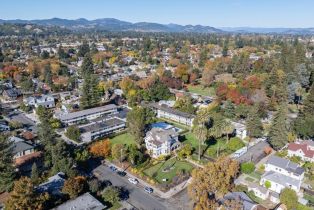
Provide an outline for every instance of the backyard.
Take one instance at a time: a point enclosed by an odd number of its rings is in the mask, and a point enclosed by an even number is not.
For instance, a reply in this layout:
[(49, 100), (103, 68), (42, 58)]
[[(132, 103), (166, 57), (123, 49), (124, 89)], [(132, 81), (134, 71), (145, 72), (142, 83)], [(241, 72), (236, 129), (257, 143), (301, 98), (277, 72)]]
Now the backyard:
[[(212, 158), (217, 158), (217, 153), (219, 155), (218, 156), (227, 155), (231, 154), (237, 150), (245, 146), (245, 145), (239, 138), (235, 137), (234, 138), (230, 138), (229, 143), (226, 143), (227, 140), (225, 138), (221, 138), (216, 140), (215, 139), (209, 140), (208, 141), (201, 145), (201, 149), (203, 152), (203, 154)], [(197, 151), (198, 153), (199, 146), (199, 142), (197, 138), (192, 132), (188, 132), (180, 138), (180, 141), (184, 144), (190, 144), (196, 153)]]
[(122, 133), (124, 134), (120, 134), (111, 138), (110, 137), (110, 141), (112, 145), (117, 144), (124, 144), (129, 145), (134, 144), (136, 143), (133, 137), (128, 133)]
[(213, 87), (207, 88), (205, 88), (201, 85), (188, 85), (187, 87), (189, 92), (205, 96), (213, 96), (215, 95), (215, 91)]
[[(143, 171), (147, 176), (151, 177), (161, 184), (164, 183), (170, 183), (172, 182), (174, 177), (183, 172), (188, 173), (193, 169), (193, 165), (185, 161), (177, 160), (176, 158), (172, 158), (164, 162), (161, 162), (153, 166), (147, 168)], [(165, 179), (168, 181), (163, 181), (163, 179)]]

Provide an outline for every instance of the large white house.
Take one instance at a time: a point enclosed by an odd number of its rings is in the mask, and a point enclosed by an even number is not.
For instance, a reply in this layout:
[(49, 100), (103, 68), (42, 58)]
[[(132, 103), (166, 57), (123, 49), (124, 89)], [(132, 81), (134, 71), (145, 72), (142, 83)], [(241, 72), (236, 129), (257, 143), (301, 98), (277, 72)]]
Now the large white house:
[(305, 141), (293, 143), (290, 143), (288, 146), (288, 156), (293, 157), (291, 156), (296, 156), (301, 158), (304, 161), (314, 162), (314, 141), (310, 140)]
[(279, 193), (285, 188), (290, 188), (294, 190), (298, 193), (300, 190), (301, 185), (304, 177), (304, 169), (297, 164), (292, 162), (289, 160), (275, 156), (271, 156), (268, 160), (265, 165), (265, 172), (262, 176), (260, 182), (261, 185), (266, 186), (266, 182), (270, 183), (269, 191), (270, 190)]
[(178, 134), (175, 128), (165, 129), (158, 127), (154, 127), (149, 131), (147, 132), (144, 140), (145, 140), (146, 147), (152, 157), (156, 158), (162, 155), (167, 155), (171, 153), (171, 151), (172, 151), (180, 147), (181, 144), (178, 140)]

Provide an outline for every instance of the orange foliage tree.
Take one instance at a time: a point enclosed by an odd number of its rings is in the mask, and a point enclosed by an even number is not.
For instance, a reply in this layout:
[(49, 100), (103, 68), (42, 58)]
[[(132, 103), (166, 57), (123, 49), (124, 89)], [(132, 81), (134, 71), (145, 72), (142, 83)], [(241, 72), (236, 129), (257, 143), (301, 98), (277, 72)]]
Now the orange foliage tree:
[(111, 144), (109, 140), (110, 139), (106, 139), (101, 141), (96, 142), (91, 145), (90, 150), (91, 154), (95, 156), (102, 157), (106, 158), (106, 157), (110, 156), (111, 152)]

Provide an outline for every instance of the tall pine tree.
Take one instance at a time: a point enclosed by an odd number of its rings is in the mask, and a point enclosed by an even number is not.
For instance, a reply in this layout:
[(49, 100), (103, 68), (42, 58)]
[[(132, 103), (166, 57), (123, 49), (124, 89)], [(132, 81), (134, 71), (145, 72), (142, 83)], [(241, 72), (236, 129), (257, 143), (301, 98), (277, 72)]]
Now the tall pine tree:
[(287, 118), (287, 109), (285, 104), (281, 104), (278, 109), (273, 119), (272, 125), (269, 134), (269, 141), (272, 147), (277, 150), (280, 149), (285, 146), (285, 145), (288, 141), (288, 137)]
[(263, 127), (260, 119), (258, 113), (258, 106), (255, 106), (251, 107), (250, 111), (249, 111), (247, 119), (246, 124), (248, 135), (248, 136), (257, 138), (262, 136)]
[(13, 163), (12, 146), (8, 138), (1, 134), (0, 139), (0, 193), (4, 191), (6, 191), (10, 190), (13, 184), (14, 178), (14, 168)]

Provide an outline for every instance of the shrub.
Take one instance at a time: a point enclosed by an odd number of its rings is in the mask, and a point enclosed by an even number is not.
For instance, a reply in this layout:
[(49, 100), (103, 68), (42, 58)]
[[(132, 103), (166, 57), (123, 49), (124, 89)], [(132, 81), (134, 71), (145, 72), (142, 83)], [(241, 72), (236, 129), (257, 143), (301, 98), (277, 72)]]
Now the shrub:
[(265, 186), (268, 190), (271, 186), (271, 182), (267, 181), (265, 182)]
[(287, 188), (285, 188), (285, 190), (284, 188), (280, 194), (280, 202), (286, 205), (287, 209), (295, 209), (297, 207), (298, 203), (298, 197), (295, 191), (291, 189)]
[(107, 188), (103, 191), (102, 196), (102, 197), (105, 201), (110, 203), (113, 204), (119, 201), (120, 201), (120, 190), (116, 187), (111, 186)]
[(245, 145), (240, 138), (236, 137), (233, 138), (232, 137), (227, 145), (227, 149), (233, 151), (235, 151), (245, 146)]
[(80, 137), (80, 131), (78, 127), (74, 126), (69, 126), (66, 131), (65, 134), (66, 136), (72, 140), (77, 141), (79, 141)]
[(252, 162), (245, 162), (247, 163), (243, 163), (240, 165), (240, 169), (242, 173), (248, 174), (252, 173), (255, 169), (255, 164)]

